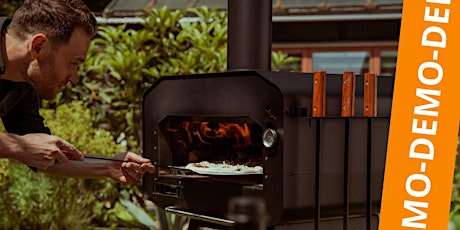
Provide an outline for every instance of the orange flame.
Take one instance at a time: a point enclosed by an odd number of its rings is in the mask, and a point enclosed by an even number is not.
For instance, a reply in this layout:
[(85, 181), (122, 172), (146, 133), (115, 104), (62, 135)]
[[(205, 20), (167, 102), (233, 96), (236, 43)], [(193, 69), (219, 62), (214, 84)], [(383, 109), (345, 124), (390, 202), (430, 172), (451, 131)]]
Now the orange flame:
[[(218, 127), (214, 127), (210, 126), (209, 122), (183, 122), (180, 127), (186, 132), (189, 143), (193, 143), (194, 137), (199, 139), (200, 143), (211, 144), (204, 139), (234, 138), (237, 142), (236, 146), (244, 146), (252, 144), (251, 137), (251, 132), (249, 126), (245, 123), (241, 124), (233, 123), (218, 123)], [(168, 128), (167, 130), (171, 132), (178, 132), (180, 128), (178, 129)]]

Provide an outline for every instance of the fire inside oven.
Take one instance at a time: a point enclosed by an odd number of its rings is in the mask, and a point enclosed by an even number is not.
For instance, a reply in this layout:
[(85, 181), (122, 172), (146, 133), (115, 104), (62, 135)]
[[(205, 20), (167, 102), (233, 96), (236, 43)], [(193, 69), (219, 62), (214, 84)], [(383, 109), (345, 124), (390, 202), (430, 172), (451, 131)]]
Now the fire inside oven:
[(169, 164), (175, 166), (185, 166), (190, 163), (198, 163), (204, 161), (237, 165), (244, 165), (252, 167), (257, 166), (262, 166), (263, 159), (262, 146), (262, 127), (248, 118), (224, 119), (219, 120), (213, 119), (207, 120), (188, 117), (168, 117), (159, 123), (162, 136), (171, 155), (164, 157), (167, 159), (159, 159), (162, 164)]
[(231, 164), (241, 164), (251, 166), (261, 165), (262, 160), (261, 127), (257, 124), (243, 121), (239, 122), (198, 121), (193, 121), (189, 119), (181, 117), (171, 117), (164, 120), (160, 123), (160, 128), (169, 146), (171, 153), (171, 164), (175, 166), (184, 166), (190, 163), (195, 163), (204, 161), (217, 162), (225, 162)]

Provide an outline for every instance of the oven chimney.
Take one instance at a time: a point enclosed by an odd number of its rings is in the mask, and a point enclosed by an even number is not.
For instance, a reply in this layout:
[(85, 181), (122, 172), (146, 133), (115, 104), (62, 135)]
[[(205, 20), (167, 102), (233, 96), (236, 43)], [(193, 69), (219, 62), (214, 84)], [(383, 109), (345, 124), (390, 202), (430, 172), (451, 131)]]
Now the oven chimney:
[(251, 69), (254, 70), (271, 70), (271, 60), (272, 26), (272, 0), (228, 0), (228, 35), (227, 58), (227, 70), (234, 70)]

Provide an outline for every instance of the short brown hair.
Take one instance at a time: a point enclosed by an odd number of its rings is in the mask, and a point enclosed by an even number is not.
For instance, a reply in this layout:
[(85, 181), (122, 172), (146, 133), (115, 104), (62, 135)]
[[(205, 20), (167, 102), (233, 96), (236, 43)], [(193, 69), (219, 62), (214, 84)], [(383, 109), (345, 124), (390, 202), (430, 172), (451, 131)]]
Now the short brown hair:
[(78, 27), (84, 29), (91, 37), (95, 34), (97, 22), (93, 14), (81, 0), (25, 0), (21, 6), (15, 12), (11, 23), (8, 28), (8, 31), (13, 33), (18, 38), (22, 40), (26, 39), (28, 35), (42, 33), (46, 35), (50, 40), (60, 44), (68, 42), (74, 29)]

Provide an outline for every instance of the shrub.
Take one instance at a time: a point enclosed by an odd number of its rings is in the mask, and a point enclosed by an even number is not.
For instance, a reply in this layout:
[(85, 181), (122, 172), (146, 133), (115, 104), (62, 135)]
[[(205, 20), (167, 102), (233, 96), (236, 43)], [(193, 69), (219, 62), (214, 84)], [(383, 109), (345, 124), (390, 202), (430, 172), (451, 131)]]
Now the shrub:
[[(93, 220), (107, 215), (108, 210), (113, 207), (118, 197), (118, 192), (114, 182), (109, 179), (64, 179), (41, 173), (35, 173), (26, 166), (12, 160), (0, 159), (0, 215), (0, 228), (5, 229), (81, 229), (91, 225)], [(66, 105), (61, 105), (55, 110), (40, 110), (45, 119), (45, 123), (52, 130), (54, 134), (72, 143), (84, 153), (94, 153), (100, 155), (113, 155), (124, 150), (123, 146), (117, 145), (108, 131), (91, 128), (90, 113), (80, 101)], [(106, 220), (108, 224), (116, 224)]]

